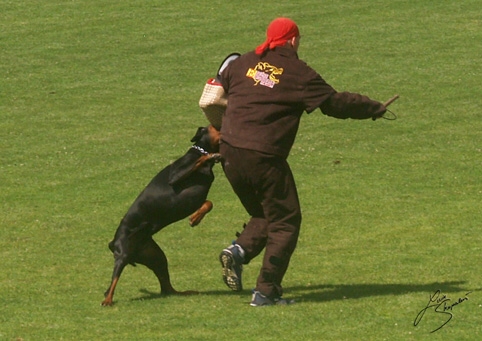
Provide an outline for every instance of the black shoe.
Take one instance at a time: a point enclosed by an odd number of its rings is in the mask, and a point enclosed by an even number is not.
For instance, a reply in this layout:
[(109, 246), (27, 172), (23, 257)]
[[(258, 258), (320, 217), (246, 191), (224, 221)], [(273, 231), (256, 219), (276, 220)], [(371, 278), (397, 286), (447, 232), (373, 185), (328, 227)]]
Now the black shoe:
[(242, 283), (241, 278), (243, 269), (242, 264), (244, 260), (244, 252), (240, 245), (234, 244), (227, 248), (222, 251), (219, 257), (221, 263), (223, 268), (223, 278), (224, 282), (231, 290), (236, 291), (242, 291)]
[(254, 307), (264, 306), (281, 305), (286, 305), (296, 303), (293, 301), (288, 301), (280, 297), (279, 298), (271, 299), (266, 296), (262, 294), (258, 291), (254, 290), (253, 292), (252, 299), (250, 305)]

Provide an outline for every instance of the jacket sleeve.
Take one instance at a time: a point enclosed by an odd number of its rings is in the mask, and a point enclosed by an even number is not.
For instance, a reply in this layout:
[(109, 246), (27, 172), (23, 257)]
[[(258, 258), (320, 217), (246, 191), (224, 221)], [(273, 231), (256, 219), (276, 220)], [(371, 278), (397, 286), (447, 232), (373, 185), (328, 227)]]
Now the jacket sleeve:
[(319, 106), (324, 115), (342, 119), (350, 118), (355, 119), (366, 119), (376, 117), (381, 117), (386, 111), (386, 109), (382, 103), (372, 100), (366, 96), (355, 93), (345, 92), (335, 92)]
[(223, 88), (226, 93), (227, 94), (229, 90), (229, 81), (231, 65), (232, 65), (234, 61), (233, 61), (224, 69), (220, 76), (218, 80), (221, 84)]

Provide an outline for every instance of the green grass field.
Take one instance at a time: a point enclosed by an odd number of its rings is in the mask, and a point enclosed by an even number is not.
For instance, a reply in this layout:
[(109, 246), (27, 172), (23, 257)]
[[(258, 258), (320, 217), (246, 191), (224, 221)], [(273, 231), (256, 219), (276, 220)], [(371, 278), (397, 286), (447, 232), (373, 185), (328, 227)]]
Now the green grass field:
[[(0, 340), (476, 340), (482, 337), (481, 247), (482, 149), (481, 93), (482, 11), (480, 0), (251, 1), (145, 1), (74, 0), (18, 1), (0, 0), (0, 315)], [(226, 54), (251, 50), (264, 39), (265, 26), (276, 16), (289, 16), (299, 24), (303, 40), (298, 54), (339, 91), (360, 92), (382, 102), (397, 93), (401, 98), (390, 107), (398, 116), (398, 121), (361, 121), (332, 119), (317, 112), (303, 117), (299, 134), (289, 160), (298, 184), (303, 210), (303, 225), (299, 243), (284, 282), (285, 296), (299, 302), (293, 306), (253, 308), (248, 305), (260, 263), (258, 258), (244, 269), (244, 293), (231, 293), (222, 283), (218, 256), (247, 218), (218, 165), (215, 169), (216, 179), (209, 196), (216, 207), (197, 228), (190, 228), (186, 220), (175, 223), (155, 236), (168, 257), (174, 286), (179, 290), (198, 289), (200, 296), (159, 298), (157, 280), (145, 267), (127, 267), (120, 281), (112, 308), (99, 306), (111, 275), (113, 260), (107, 244), (132, 201), (157, 172), (185, 152), (197, 127), (208, 124), (197, 105), (205, 81), (213, 76)], [(429, 308), (416, 327), (413, 322), (438, 289), (450, 300), (440, 305), (452, 306), (452, 318), (442, 329), (430, 334), (450, 316)]]

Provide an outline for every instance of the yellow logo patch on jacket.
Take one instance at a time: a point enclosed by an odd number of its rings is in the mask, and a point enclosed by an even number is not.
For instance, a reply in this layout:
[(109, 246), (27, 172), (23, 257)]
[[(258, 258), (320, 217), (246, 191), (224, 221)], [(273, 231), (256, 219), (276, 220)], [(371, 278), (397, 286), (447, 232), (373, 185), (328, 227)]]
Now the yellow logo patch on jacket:
[(267, 87), (272, 88), (280, 81), (275, 77), (283, 74), (283, 68), (278, 68), (273, 66), (266, 62), (260, 62), (253, 68), (249, 68), (247, 72), (246, 76), (253, 79), (255, 82), (254, 86), (257, 86), (259, 84)]

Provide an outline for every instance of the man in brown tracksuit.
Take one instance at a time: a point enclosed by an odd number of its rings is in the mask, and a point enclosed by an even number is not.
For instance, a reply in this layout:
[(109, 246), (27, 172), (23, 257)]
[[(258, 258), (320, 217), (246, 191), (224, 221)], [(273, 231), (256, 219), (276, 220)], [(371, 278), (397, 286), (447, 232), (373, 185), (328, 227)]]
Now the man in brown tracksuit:
[(220, 152), (224, 158), (223, 169), (232, 187), (251, 218), (235, 242), (221, 253), (220, 258), (223, 269), (223, 280), (234, 291), (242, 290), (241, 274), (242, 264), (246, 264), (265, 249), (263, 262), (251, 302), (252, 306), (283, 304), (281, 283), (297, 243), (301, 222), (301, 211), (296, 186), (287, 159), (296, 136), (302, 112), (310, 113), (319, 108), (326, 115), (343, 119), (350, 118), (357, 119), (380, 118), (387, 110), (382, 104), (356, 93), (338, 92), (325, 82), (319, 74), (298, 58), (297, 52), (300, 38), (298, 28), (292, 20), (285, 18), (277, 18), (268, 26), (266, 41), (254, 51), (247, 53), (230, 63), (221, 75), (221, 82), (228, 97), (228, 105), (222, 121)]

